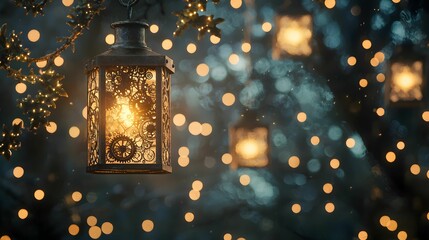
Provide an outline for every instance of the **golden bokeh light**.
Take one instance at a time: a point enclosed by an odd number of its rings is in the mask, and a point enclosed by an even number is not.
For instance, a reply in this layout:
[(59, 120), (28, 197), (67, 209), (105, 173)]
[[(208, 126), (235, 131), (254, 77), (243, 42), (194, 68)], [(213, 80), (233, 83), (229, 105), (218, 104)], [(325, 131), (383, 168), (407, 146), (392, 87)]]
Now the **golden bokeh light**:
[(407, 238), (407, 233), (404, 231), (399, 231), (397, 235), (398, 239), (399, 240), (406, 240)]
[(48, 123), (45, 127), (47, 132), (53, 134), (51, 133), (55, 133), (57, 129), (57, 125), (56, 123), (51, 121), (52, 122), (48, 122)]
[(78, 225), (74, 224), (72, 224), (68, 227), (68, 231), (70, 235), (75, 236), (79, 233), (80, 229)]
[(299, 17), (284, 15), (277, 18), (276, 22), (277, 24), (277, 30), (275, 38), (275, 45), (273, 49), (273, 59), (279, 59), (281, 55), (285, 54), (296, 56), (307, 56), (311, 55), (312, 51), (312, 38), (313, 34), (312, 30), (313, 26), (312, 15), (303, 15)]
[(218, 44), (220, 41), (222, 39), (214, 35), (211, 35), (210, 38), (210, 42), (213, 44)]
[(410, 166), (410, 172), (414, 175), (418, 175), (420, 173), (421, 169), (419, 165), (418, 164), (414, 164)]
[(385, 81), (385, 75), (382, 73), (380, 73), (376, 75), (376, 80), (381, 83)]
[(189, 124), (188, 129), (191, 134), (196, 136), (197, 135), (201, 134), (202, 130), (202, 125), (198, 122), (194, 121)]
[(30, 42), (37, 42), (40, 38), (40, 32), (38, 30), (34, 29), (33, 29), (29, 31), (27, 35), (28, 38)]
[(372, 58), (370, 61), (371, 66), (376, 67), (380, 64), (380, 61), (376, 58)]
[(107, 36), (106, 34), (105, 41), (108, 45), (113, 45), (115, 42), (115, 36), (112, 34), (108, 34)]
[(367, 240), (368, 236), (368, 233), (365, 231), (360, 231), (358, 234), (358, 236), (359, 240)]
[(25, 220), (28, 216), (28, 211), (25, 209), (20, 209), (18, 212), (18, 217), (23, 220), (24, 218)]
[(385, 54), (382, 52), (378, 52), (374, 55), (374, 59), (375, 57), (380, 63), (384, 61), (385, 59)]
[(300, 213), (301, 211), (301, 205), (297, 203), (296, 203), (292, 205), (291, 208), (292, 212), (296, 214)]
[(364, 88), (368, 86), (368, 81), (365, 79), (360, 79), (359, 84), (360, 87)]
[(422, 118), (425, 122), (429, 122), (429, 111), (426, 111), (422, 113)]
[(246, 53), (250, 52), (251, 48), (251, 44), (247, 42), (246, 42), (242, 43), (242, 44), (241, 48), (244, 53)]
[(194, 201), (197, 201), (200, 197), (200, 191), (199, 191), (192, 189), (189, 193), (189, 198)]
[(325, 183), (323, 186), (323, 191), (327, 194), (328, 194), (332, 193), (333, 189), (333, 185), (330, 183)]
[(43, 68), (47, 66), (47, 61), (45, 60), (40, 61), (36, 62), (36, 66), (40, 68)]
[(348, 138), (346, 141), (346, 145), (348, 148), (352, 148), (355, 147), (356, 143), (356, 141), (352, 138)]
[(13, 174), (15, 178), (21, 178), (24, 174), (24, 169), (22, 167), (18, 166), (16, 166), (13, 170)]
[(91, 216), (87, 217), (87, 222), (88, 226), (95, 226), (97, 223), (97, 218), (94, 216)]
[(326, 8), (330, 9), (334, 8), (336, 4), (336, 0), (325, 0), (324, 4)]
[(385, 156), (386, 160), (387, 161), (391, 163), (395, 161), (396, 159), (396, 154), (394, 152), (390, 151), (388, 152), (387, 152)]
[(226, 153), (222, 155), (221, 160), (223, 163), (227, 165), (231, 163), (232, 161), (232, 155), (228, 153)]
[(199, 76), (203, 77), (208, 75), (209, 71), (209, 66), (207, 65), (208, 64), (203, 63), (199, 64), (196, 68), (196, 71)]
[(35, 199), (40, 201), (41, 200), (44, 198), (45, 194), (43, 190), (39, 189), (34, 192), (34, 197)]
[(212, 125), (208, 123), (204, 123), (201, 125), (202, 127), (201, 135), (205, 136), (209, 136), (212, 132), (213, 128), (212, 130)]
[(163, 49), (165, 50), (169, 50), (173, 47), (173, 43), (170, 39), (166, 39), (162, 41), (162, 45), (161, 43)]
[(173, 119), (173, 123), (177, 126), (179, 127), (184, 125), (186, 122), (186, 118), (184, 114), (179, 113), (179, 114), (174, 115)]
[(320, 142), (320, 138), (317, 136), (312, 136), (310, 140), (311, 144), (315, 146), (319, 144)]
[(261, 27), (264, 32), (268, 32), (272, 30), (272, 24), (269, 22), (264, 22)]
[(250, 184), (251, 180), (250, 176), (246, 174), (242, 174), (244, 175), (241, 175), (239, 179), (241, 185), (242, 184), (244, 186), (246, 186)]
[(178, 152), (179, 156), (183, 156), (187, 157), (189, 155), (190, 151), (188, 147), (184, 146), (183, 146), (179, 148)]
[(82, 115), (84, 119), (87, 119), (87, 106), (85, 106), (82, 111)]
[(252, 159), (260, 155), (265, 151), (267, 147), (265, 142), (262, 142), (256, 139), (252, 138), (244, 138), (246, 139), (241, 139), (235, 146), (235, 151), (241, 158), (246, 159)]
[(62, 66), (64, 64), (64, 60), (61, 56), (57, 56), (54, 60), (54, 64), (58, 67)]
[(400, 0), (392, 0), (393, 3), (400, 3), (402, 1)]
[(20, 118), (16, 118), (12, 121), (12, 125), (17, 125), (22, 124), (23, 127), (24, 125), (24, 123), (22, 119)]
[(223, 240), (232, 240), (232, 235), (230, 233), (226, 233), (225, 235), (224, 233)]
[(388, 224), (387, 226), (386, 226), (389, 231), (393, 231), (392, 232), (397, 230), (398, 225), (396, 221), (391, 219)]
[(372, 46), (372, 42), (370, 40), (366, 39), (362, 41), (362, 47), (365, 49), (370, 49)]
[(348, 56), (347, 62), (349, 66), (353, 66), (356, 65), (357, 61), (356, 57), (352, 56), (350, 56), (349, 58)]
[(74, 0), (62, 0), (63, 5), (67, 7), (71, 6), (74, 2)]
[(405, 147), (405, 142), (401, 141), (398, 141), (397, 144), (398, 145), (396, 145), (398, 150), (403, 150)]
[(196, 52), (197, 48), (197, 47), (194, 43), (190, 43), (186, 46), (188, 47), (186, 48), (188, 53), (192, 54)]
[(104, 222), (101, 226), (101, 229), (104, 234), (108, 235), (112, 233), (114, 228), (112, 223), (108, 222)]
[(385, 215), (383, 216), (379, 219), (379, 221), (380, 225), (384, 227), (387, 227), (389, 224), (391, 220), (390, 217), (389, 217)]
[(307, 119), (307, 116), (305, 112), (299, 112), (297, 115), (297, 120), (302, 123), (303, 121), (304, 123)]
[(91, 226), (88, 231), (89, 235), (92, 239), (97, 239), (101, 237), (102, 232), (100, 227), (96, 226)]
[(77, 202), (81, 201), (82, 197), (82, 194), (78, 191), (74, 191), (76, 192), (73, 192), (71, 196), (73, 201)]
[(178, 162), (179, 166), (183, 167), (187, 167), (189, 165), (190, 161), (189, 157), (185, 156), (181, 156), (178, 158)]
[(381, 117), (382, 116), (384, 116), (385, 112), (384, 108), (380, 108), (382, 107), (376, 109), (376, 114)]
[(69, 133), (70, 137), (75, 138), (77, 138), (80, 134), (80, 129), (78, 127), (74, 126), (72, 126), (71, 128), (70, 126)]
[(235, 55), (234, 53), (230, 55), (228, 59), (229, 62), (234, 65), (238, 64), (240, 60), (240, 58), (236, 53)]
[(203, 185), (202, 181), (198, 180), (195, 180), (192, 184), (192, 189), (197, 191), (201, 191), (203, 189)]
[(11, 238), (7, 235), (2, 235), (4, 236), (0, 236), (0, 240), (11, 240)]
[(330, 164), (330, 165), (332, 169), (338, 169), (340, 166), (340, 162), (339, 160), (334, 158), (335, 159), (331, 159)]
[(291, 168), (295, 168), (299, 167), (300, 163), (300, 159), (296, 156), (291, 156), (288, 161), (288, 163)]
[(157, 33), (159, 30), (159, 26), (155, 24), (152, 24), (149, 29), (150, 29), (150, 32), (153, 33)]
[(186, 214), (185, 212), (184, 218), (186, 222), (191, 222), (193, 221), (195, 216), (194, 215), (192, 212), (187, 212)]
[(230, 4), (232, 8), (237, 9), (241, 7), (242, 5), (242, 0), (230, 0)]
[(396, 62), (391, 64), (390, 68), (391, 72), (391, 76), (389, 98), (393, 102), (397, 102), (401, 100), (405, 101), (420, 100), (423, 98), (422, 88), (423, 82), (423, 71), (424, 69), (422, 61), (416, 61), (412, 63), (402, 63)]
[(25, 92), (27, 89), (27, 87), (25, 83), (17, 83), (15, 87), (16, 92), (20, 94), (26, 93)]
[(234, 94), (230, 93), (225, 93), (222, 97), (222, 103), (227, 106), (232, 106), (235, 102), (236, 99)]
[(331, 213), (334, 212), (335, 209), (335, 205), (331, 202), (329, 202), (325, 204), (325, 210), (327, 213)]

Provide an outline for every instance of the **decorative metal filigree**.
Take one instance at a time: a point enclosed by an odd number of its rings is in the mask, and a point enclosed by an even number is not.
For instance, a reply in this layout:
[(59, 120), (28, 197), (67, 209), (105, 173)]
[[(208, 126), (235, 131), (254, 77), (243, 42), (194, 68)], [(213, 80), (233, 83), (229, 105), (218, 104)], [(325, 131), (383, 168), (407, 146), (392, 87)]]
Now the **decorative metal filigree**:
[(156, 73), (155, 69), (151, 69), (137, 66), (117, 66), (106, 69), (106, 127), (105, 131), (106, 141), (106, 164), (128, 163), (133, 164), (147, 164), (156, 163)]
[(171, 165), (170, 160), (170, 146), (171, 142), (170, 121), (170, 75), (164, 67), (162, 70), (162, 127), (162, 164), (169, 166)]
[(87, 107), (88, 129), (88, 152), (89, 166), (98, 164), (99, 148), (99, 68), (93, 68), (88, 75), (88, 103)]

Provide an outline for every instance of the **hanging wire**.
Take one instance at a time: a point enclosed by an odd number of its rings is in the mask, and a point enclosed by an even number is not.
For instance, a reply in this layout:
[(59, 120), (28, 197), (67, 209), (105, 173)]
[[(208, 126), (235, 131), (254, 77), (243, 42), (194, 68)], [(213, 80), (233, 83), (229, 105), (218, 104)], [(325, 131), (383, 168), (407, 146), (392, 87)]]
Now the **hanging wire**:
[(128, 20), (131, 20), (133, 11), (132, 7), (140, 0), (128, 0), (127, 2), (124, 0), (119, 0), (120, 4), (125, 7), (127, 7), (128, 15), (127, 13), (128, 17)]

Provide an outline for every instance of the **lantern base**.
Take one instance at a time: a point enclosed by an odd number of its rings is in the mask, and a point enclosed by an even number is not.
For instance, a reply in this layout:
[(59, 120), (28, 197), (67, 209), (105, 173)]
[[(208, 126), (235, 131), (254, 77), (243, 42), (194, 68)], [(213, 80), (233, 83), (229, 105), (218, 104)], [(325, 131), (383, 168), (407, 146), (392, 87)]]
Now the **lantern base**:
[(101, 174), (168, 174), (172, 172), (172, 167), (160, 164), (132, 164), (134, 165), (128, 164), (104, 164), (102, 165), (88, 166), (86, 170), (88, 173)]

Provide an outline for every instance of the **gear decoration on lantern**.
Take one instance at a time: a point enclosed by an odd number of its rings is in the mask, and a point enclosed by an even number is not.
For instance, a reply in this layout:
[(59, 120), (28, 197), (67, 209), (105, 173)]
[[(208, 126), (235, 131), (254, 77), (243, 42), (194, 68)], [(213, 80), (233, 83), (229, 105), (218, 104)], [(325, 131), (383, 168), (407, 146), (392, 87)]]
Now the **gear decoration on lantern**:
[(120, 135), (114, 138), (113, 138), (109, 146), (109, 154), (110, 154), (112, 158), (119, 162), (127, 162), (132, 159), (136, 152), (136, 145), (133, 140), (129, 137), (124, 135)]
[(151, 140), (155, 139), (156, 135), (156, 123), (152, 121), (146, 121), (142, 123), (140, 127), (140, 134), (144, 139)]

